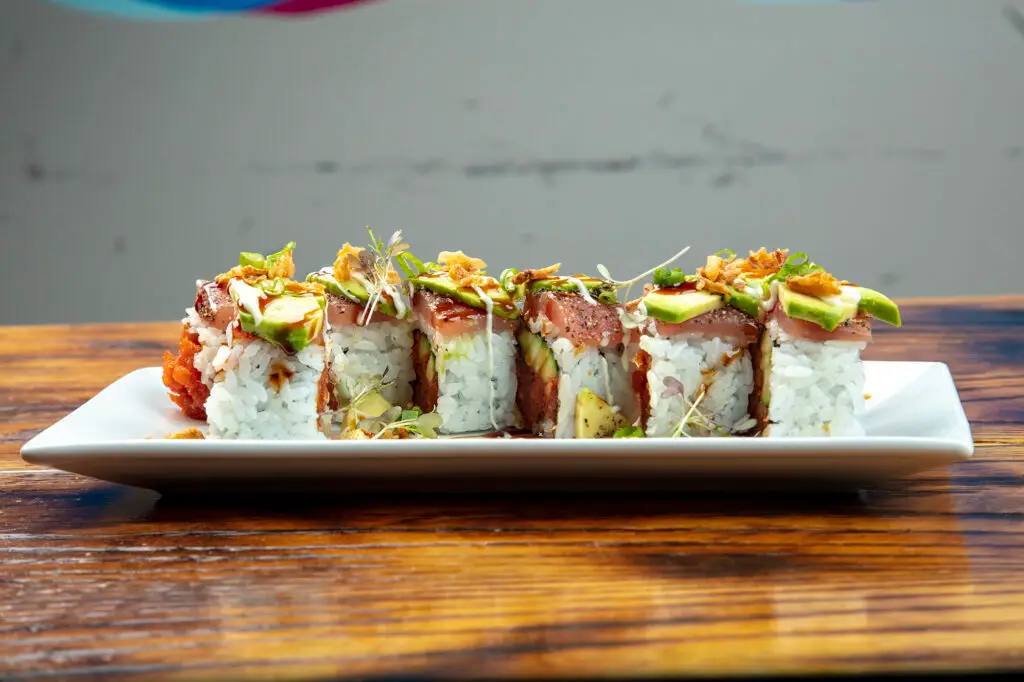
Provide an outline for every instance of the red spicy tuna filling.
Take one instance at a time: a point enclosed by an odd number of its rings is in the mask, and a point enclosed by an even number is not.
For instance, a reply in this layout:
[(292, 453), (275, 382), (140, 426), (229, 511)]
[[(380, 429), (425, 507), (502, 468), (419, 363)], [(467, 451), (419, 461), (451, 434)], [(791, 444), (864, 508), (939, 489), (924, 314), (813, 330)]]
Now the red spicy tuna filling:
[(169, 395), (172, 401), (179, 406), (185, 415), (194, 419), (206, 420), (205, 403), (209, 396), (209, 389), (202, 381), (201, 374), (194, 366), (194, 356), (201, 350), (198, 335), (191, 331), (187, 325), (183, 325), (177, 356), (165, 351), (163, 358), (163, 383), (169, 390)]
[(553, 429), (557, 420), (558, 408), (558, 376), (549, 381), (544, 381), (540, 374), (528, 366), (521, 351), (517, 356), (516, 364), (517, 386), (517, 403), (526, 428), (538, 434), (545, 428)]

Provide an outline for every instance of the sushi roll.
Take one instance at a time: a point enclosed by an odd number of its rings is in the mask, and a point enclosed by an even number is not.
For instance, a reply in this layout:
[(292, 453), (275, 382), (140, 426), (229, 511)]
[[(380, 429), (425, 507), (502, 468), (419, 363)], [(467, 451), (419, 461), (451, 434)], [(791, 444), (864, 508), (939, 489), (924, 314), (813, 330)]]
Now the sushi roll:
[(519, 355), (517, 362), (518, 393), (517, 400), (526, 428), (541, 436), (560, 438), (579, 438), (609, 436), (618, 428), (635, 419), (638, 410), (623, 361), (623, 331), (615, 288), (609, 282), (584, 275), (556, 276), (556, 265), (545, 269), (514, 274), (510, 282), (522, 288), (525, 295), (523, 316), (518, 333)]
[(861, 436), (865, 433), (857, 418), (864, 406), (864, 372), (860, 354), (871, 341), (872, 317), (897, 327), (901, 325), (899, 310), (895, 303), (879, 292), (838, 280), (801, 253), (789, 256), (775, 274), (759, 281), (750, 281), (747, 285), (760, 290), (764, 301), (765, 325), (756, 371), (759, 396), (756, 406), (756, 416), (765, 436), (773, 437), (844, 436)]
[(751, 412), (755, 386), (754, 356), (761, 333), (759, 297), (746, 291), (733, 277), (759, 267), (747, 259), (737, 259), (730, 254), (719, 253), (708, 258), (706, 265), (691, 275), (678, 268), (657, 270), (642, 299), (630, 306), (646, 317), (635, 333), (638, 339), (634, 362), (633, 382), (641, 405), (641, 426), (648, 437), (732, 435), (752, 430), (756, 424)]
[(294, 266), (292, 258), (293, 242), (281, 251), (266, 257), (253, 253), (241, 253), (239, 265), (209, 281), (198, 281), (195, 305), (186, 312), (177, 356), (165, 353), (163, 378), (172, 399), (188, 417), (207, 420), (211, 438), (234, 439), (293, 439), (322, 437), (319, 428), (319, 415), (327, 404), (327, 367), (323, 335), (326, 302), (321, 284), (293, 282)]
[(398, 260), (406, 274), (411, 291), (411, 304), (416, 326), (413, 357), (415, 369), (414, 402), (424, 412), (435, 411), (441, 418), (440, 433), (455, 434), (484, 431), (494, 432), (513, 426), (516, 386), (514, 337), (519, 311), (513, 300), (494, 278), (486, 275), (484, 262), (458, 251), (439, 254), (437, 263), (423, 263), (406, 252)]
[(396, 232), (386, 244), (378, 239), (370, 231), (371, 247), (367, 249), (344, 244), (333, 266), (310, 274), (306, 280), (324, 286), (327, 305), (327, 330), (332, 412), (339, 417), (354, 398), (370, 387), (380, 386), (379, 392), (391, 405), (408, 406), (412, 400), (412, 383), (415, 378), (412, 361), (413, 324), (409, 309), (402, 296), (400, 275), (393, 267), (392, 257), (403, 248), (401, 232)]

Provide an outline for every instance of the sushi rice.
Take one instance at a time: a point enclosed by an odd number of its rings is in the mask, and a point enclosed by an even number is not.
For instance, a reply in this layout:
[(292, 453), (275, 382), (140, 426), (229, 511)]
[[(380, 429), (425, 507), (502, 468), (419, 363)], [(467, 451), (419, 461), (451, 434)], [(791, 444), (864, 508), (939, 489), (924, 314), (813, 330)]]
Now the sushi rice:
[(826, 341), (822, 343), (794, 337), (781, 330), (776, 322), (771, 321), (767, 326), (763, 343), (771, 343), (770, 361), (765, 368), (765, 390), (768, 394), (768, 426), (763, 435), (775, 437), (846, 436), (863, 436), (866, 432), (857, 420), (865, 405), (864, 390), (865, 374), (860, 354), (867, 344), (862, 342), (848, 342)]
[(200, 372), (202, 381), (208, 389), (213, 387), (216, 371), (212, 365), (214, 359), (220, 347), (227, 345), (227, 335), (219, 329), (205, 322), (198, 314), (194, 308), (188, 308), (183, 323), (187, 325), (190, 331), (197, 334), (201, 349), (194, 357), (194, 365), (196, 370)]
[(514, 425), (514, 402), (516, 390), (515, 360), (516, 346), (511, 332), (490, 333), (493, 372), (489, 367), (489, 354), (486, 329), (449, 338), (441, 338), (426, 330), (435, 356), (438, 385), (437, 414), (444, 420), (440, 431), (448, 434), (500, 430)]
[[(686, 426), (683, 431), (689, 435), (707, 436), (725, 435), (752, 428), (755, 424), (749, 413), (749, 397), (753, 389), (754, 377), (751, 358), (748, 351), (727, 340), (696, 335), (681, 335), (673, 337), (654, 337), (645, 335), (640, 338), (640, 348), (651, 356), (651, 366), (647, 374), (650, 397), (650, 413), (645, 434), (649, 437), (671, 436), (690, 407), (696, 400), (703, 385), (707, 392), (696, 407), (718, 429), (711, 431), (697, 424)], [(673, 378), (682, 384), (683, 394), (675, 393), (666, 396), (666, 378)], [(733, 358), (726, 366), (722, 358)]]
[(381, 394), (389, 403), (405, 406), (412, 400), (411, 382), (415, 379), (412, 360), (413, 322), (409, 319), (393, 321), (389, 320), (374, 321), (366, 326), (352, 325), (340, 325), (331, 328), (328, 333), (330, 349), (330, 369), (333, 389), (340, 406), (345, 407), (350, 400), (367, 387), (379, 383), (386, 372), (389, 384), (381, 390)]
[[(588, 389), (613, 406), (614, 410), (621, 412), (631, 421), (636, 416), (630, 406), (634, 403), (626, 372), (623, 366), (621, 352), (611, 348), (598, 348), (587, 346), (577, 347), (567, 338), (559, 338), (549, 343), (559, 369), (557, 422), (554, 426), (554, 438), (575, 438), (575, 424), (576, 400), (581, 390)], [(541, 425), (544, 431), (550, 432), (550, 425)]]
[[(321, 439), (325, 436), (318, 431), (317, 395), (318, 385), (324, 366), (324, 346), (312, 345), (294, 356), (263, 340), (235, 339), (229, 347), (226, 333), (206, 323), (190, 308), (184, 321), (199, 338), (201, 349), (194, 357), (195, 367), (210, 390), (205, 406), (211, 437), (226, 439)], [(273, 371), (280, 377), (290, 377), (280, 382), (270, 379)], [(280, 390), (275, 389), (275, 383), (280, 383)]]
[(206, 404), (210, 434), (213, 438), (282, 440), (295, 439), (323, 439), (324, 435), (318, 430), (317, 391), (325, 366), (325, 347), (311, 344), (295, 355), (290, 355), (271, 343), (257, 339), (244, 341), (236, 340), (232, 346), (221, 345), (211, 365), (218, 375)]

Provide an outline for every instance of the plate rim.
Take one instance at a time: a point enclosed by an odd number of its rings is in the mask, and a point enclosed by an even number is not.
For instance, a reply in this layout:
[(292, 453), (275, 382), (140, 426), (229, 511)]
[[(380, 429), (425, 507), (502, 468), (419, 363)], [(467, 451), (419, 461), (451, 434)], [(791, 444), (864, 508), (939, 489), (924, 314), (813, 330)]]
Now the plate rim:
[[(117, 378), (71, 412), (44, 429), (22, 445), (20, 452), (22, 459), (30, 464), (51, 465), (55, 459), (67, 461), (80, 458), (119, 459), (128, 455), (139, 458), (158, 459), (169, 456), (178, 458), (271, 459), (280, 458), (285, 450), (288, 457), (310, 458), (389, 459), (396, 460), (412, 458), (457, 459), (506, 456), (513, 450), (520, 459), (619, 459), (635, 455), (658, 459), (729, 459), (754, 456), (775, 459), (813, 459), (824, 451), (831, 455), (853, 453), (860, 457), (892, 457), (894, 450), (906, 455), (940, 455), (954, 462), (970, 459), (975, 451), (973, 434), (949, 367), (943, 362), (921, 361), (880, 361), (864, 360), (865, 364), (891, 364), (930, 366), (940, 368), (958, 406), (954, 436), (875, 436), (820, 438), (757, 438), (631, 439), (628, 443), (630, 453), (623, 454), (625, 442), (621, 439), (574, 440), (505, 438), (498, 436), (474, 436), (408, 441), (393, 440), (376, 442), (325, 440), (219, 440), (117, 439), (84, 443), (46, 443), (46, 436), (61, 424), (120, 383), (138, 375), (159, 372), (158, 366), (137, 368)], [(521, 453), (524, 441), (534, 445)]]

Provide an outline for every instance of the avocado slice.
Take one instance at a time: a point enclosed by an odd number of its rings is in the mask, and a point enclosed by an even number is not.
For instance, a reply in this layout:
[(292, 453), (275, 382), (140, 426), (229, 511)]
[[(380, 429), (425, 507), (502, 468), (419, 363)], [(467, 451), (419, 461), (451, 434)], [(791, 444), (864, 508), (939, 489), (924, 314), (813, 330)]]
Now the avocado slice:
[(756, 319), (759, 315), (760, 304), (759, 300), (745, 292), (728, 286), (730, 294), (726, 297), (726, 302), (733, 307), (750, 316)]
[[(328, 271), (323, 270), (308, 274), (306, 281), (321, 283), (327, 292), (358, 304), (365, 305), (369, 302), (370, 295), (364, 285), (357, 280), (353, 279), (340, 282)], [(396, 307), (386, 298), (381, 297), (378, 301), (376, 309), (385, 314), (394, 317), (398, 317)]]
[(532, 294), (547, 291), (567, 293), (579, 293), (579, 287), (575, 282), (581, 282), (593, 298), (604, 305), (613, 305), (618, 302), (616, 291), (613, 285), (606, 281), (583, 275), (574, 277), (549, 277), (530, 281), (528, 285), (528, 292)]
[(680, 323), (724, 306), (725, 302), (722, 296), (704, 291), (690, 290), (680, 293), (668, 293), (664, 290), (655, 289), (646, 295), (643, 300), (648, 316), (668, 323)]
[(309, 345), (322, 333), (325, 302), (322, 297), (307, 294), (297, 295), (286, 294), (272, 297), (266, 303), (262, 312), (262, 317), (258, 324), (251, 312), (239, 305), (239, 318), (242, 330), (254, 334), (292, 354), (298, 353)]
[(358, 412), (361, 416), (374, 418), (379, 417), (393, 406), (377, 391), (372, 391), (362, 396), (359, 401), (349, 406)]
[(552, 351), (540, 334), (533, 333), (524, 328), (518, 334), (519, 345), (526, 364), (538, 374), (544, 382), (549, 382), (558, 378), (558, 366)]
[[(408, 280), (415, 287), (427, 289), (452, 298), (472, 307), (480, 309), (486, 309), (486, 305), (474, 289), (460, 286), (445, 273), (419, 275)], [(519, 311), (514, 302), (507, 292), (499, 287), (487, 288), (487, 294), (493, 303), (493, 314), (506, 319), (515, 319), (519, 317)]]
[(779, 303), (788, 317), (806, 321), (816, 324), (829, 332), (833, 331), (841, 324), (854, 317), (857, 312), (857, 304), (849, 301), (837, 298), (835, 303), (794, 291), (781, 282), (778, 287), (778, 297)]
[(614, 411), (611, 405), (590, 390), (585, 388), (578, 393), (576, 401), (575, 422), (575, 438), (604, 438), (611, 437), (619, 429), (627, 425), (627, 419), (621, 414)]
[(882, 321), (897, 327), (901, 327), (901, 319), (898, 307), (892, 300), (879, 292), (865, 287), (857, 287), (860, 297), (858, 304), (858, 309)]

